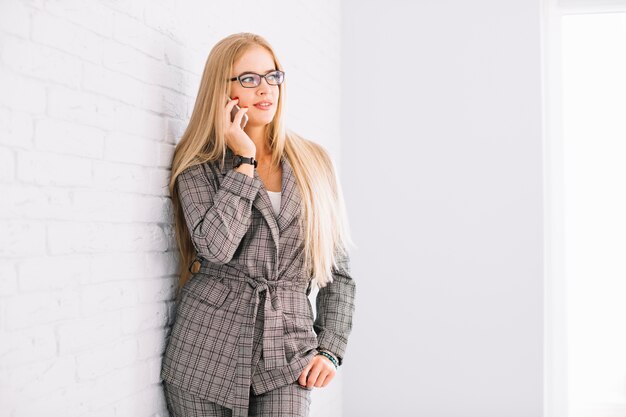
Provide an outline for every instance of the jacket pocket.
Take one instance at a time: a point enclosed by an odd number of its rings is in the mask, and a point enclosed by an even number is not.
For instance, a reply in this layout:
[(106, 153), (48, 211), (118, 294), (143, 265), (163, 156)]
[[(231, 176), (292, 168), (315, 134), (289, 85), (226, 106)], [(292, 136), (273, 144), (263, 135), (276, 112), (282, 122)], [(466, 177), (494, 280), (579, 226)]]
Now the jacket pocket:
[(183, 289), (183, 290), (188, 296), (196, 299), (203, 303), (219, 308), (223, 305), (231, 290), (228, 286), (219, 280), (203, 273), (196, 273)]
[(313, 329), (313, 325), (314, 321), (313, 317), (303, 314), (297, 314), (292, 313), (284, 312), (284, 315), (287, 321), (288, 321), (299, 328), (308, 330)]
[(296, 358), (305, 356), (308, 351), (318, 346), (317, 337), (314, 331), (312, 318), (304, 315), (296, 314), (292, 314), (284, 313), (284, 320), (285, 346), (285, 353), (288, 363)]

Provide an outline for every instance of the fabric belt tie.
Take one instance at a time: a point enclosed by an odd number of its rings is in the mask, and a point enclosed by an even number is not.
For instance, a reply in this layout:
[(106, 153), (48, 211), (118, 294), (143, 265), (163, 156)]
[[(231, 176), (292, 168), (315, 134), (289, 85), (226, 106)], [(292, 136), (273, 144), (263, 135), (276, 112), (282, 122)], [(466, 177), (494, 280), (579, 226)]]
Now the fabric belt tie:
[[(212, 264), (202, 258), (197, 257), (194, 263), (199, 260), (200, 266), (199, 271), (227, 280), (246, 281), (253, 289), (253, 305), (254, 311), (258, 311), (258, 307), (260, 303), (260, 293), (266, 291), (265, 301), (263, 306), (264, 316), (262, 345), (265, 369), (270, 370), (281, 368), (287, 365), (284, 344), (284, 328), (282, 303), (275, 289), (280, 288), (289, 288), (306, 293), (309, 283), (297, 278), (285, 278), (278, 280), (268, 280), (262, 277), (252, 277), (227, 264), (218, 266)], [(256, 314), (251, 314), (249, 325), (253, 328), (256, 320)]]
[[(264, 304), (263, 343), (263, 353), (265, 369), (268, 370), (277, 369), (287, 365), (284, 346), (284, 328), (282, 304), (280, 298), (275, 290), (278, 288), (297, 288), (303, 286), (302, 282), (295, 280), (280, 280), (272, 281), (262, 278), (254, 278), (247, 276), (240, 276), (234, 277), (232, 276), (228, 278), (239, 280), (244, 280), (253, 288), (254, 302), (255, 310), (260, 303), (260, 293), (266, 291)], [(254, 326), (254, 319), (251, 325)]]

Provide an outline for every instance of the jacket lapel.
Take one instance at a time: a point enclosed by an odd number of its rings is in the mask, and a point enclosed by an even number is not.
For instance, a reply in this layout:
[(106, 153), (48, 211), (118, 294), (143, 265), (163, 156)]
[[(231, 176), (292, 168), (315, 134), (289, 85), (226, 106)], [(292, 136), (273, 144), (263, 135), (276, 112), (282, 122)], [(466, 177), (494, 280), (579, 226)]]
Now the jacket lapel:
[[(294, 175), (290, 164), (286, 156), (281, 157), (282, 171), (282, 178), (281, 201), (278, 218), (275, 216), (270, 198), (264, 185), (255, 168), (253, 176), (261, 182), (261, 186), (253, 202), (253, 206), (259, 210), (270, 228), (272, 237), (278, 253), (281, 232), (288, 226), (296, 215), (300, 212), (301, 202), (300, 195)], [(221, 173), (224, 175), (233, 168), (234, 153), (228, 147)]]

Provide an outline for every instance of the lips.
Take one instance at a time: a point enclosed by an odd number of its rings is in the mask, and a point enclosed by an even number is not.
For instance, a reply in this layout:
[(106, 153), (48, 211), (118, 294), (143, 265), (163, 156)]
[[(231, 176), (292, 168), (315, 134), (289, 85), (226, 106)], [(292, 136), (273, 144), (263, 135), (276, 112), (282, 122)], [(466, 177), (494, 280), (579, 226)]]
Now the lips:
[[(264, 102), (259, 102), (253, 105), (257, 108), (264, 110), (271, 108), (272, 104), (271, 102), (263, 101)], [(268, 105), (263, 105), (266, 104)]]

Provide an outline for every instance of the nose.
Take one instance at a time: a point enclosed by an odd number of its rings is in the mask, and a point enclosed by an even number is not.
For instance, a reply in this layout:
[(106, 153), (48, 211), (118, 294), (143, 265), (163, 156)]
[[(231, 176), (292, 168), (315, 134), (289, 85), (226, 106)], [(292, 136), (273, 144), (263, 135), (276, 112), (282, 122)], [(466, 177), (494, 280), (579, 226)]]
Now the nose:
[(261, 82), (257, 88), (257, 92), (263, 92), (266, 94), (271, 91), (272, 85), (269, 84), (267, 80), (263, 76), (261, 79)]

